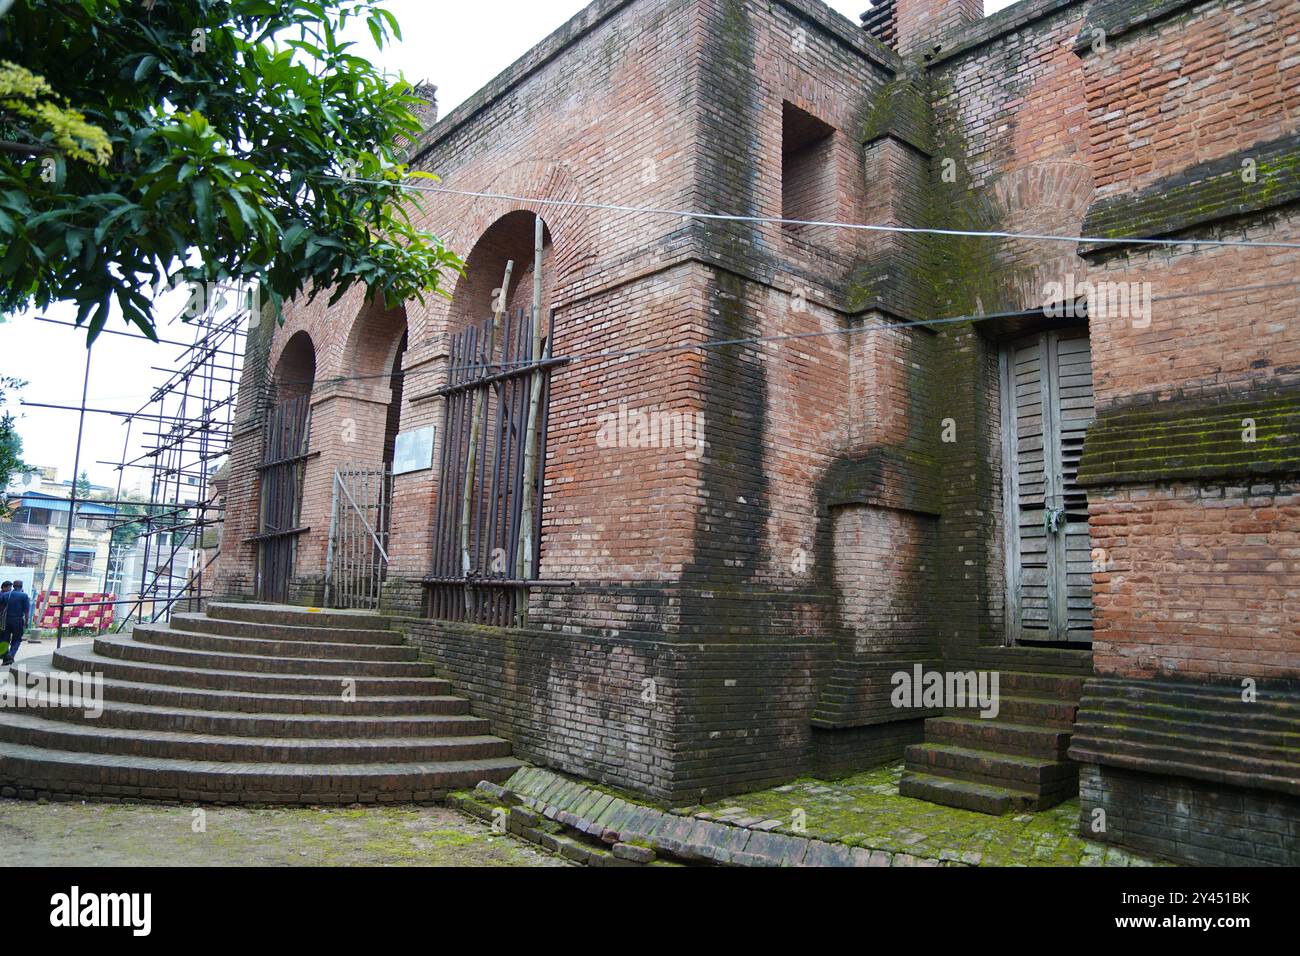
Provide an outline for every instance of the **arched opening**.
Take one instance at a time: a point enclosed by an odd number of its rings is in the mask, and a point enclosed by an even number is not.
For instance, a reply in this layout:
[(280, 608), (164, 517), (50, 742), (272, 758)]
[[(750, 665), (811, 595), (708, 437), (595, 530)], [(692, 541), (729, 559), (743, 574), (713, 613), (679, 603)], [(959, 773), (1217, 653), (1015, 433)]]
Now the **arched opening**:
[(345, 385), (337, 400), (337, 417), (343, 433), (333, 465), (333, 490), (327, 565), (326, 602), (339, 607), (378, 607), (387, 570), (395, 460), (402, 415), (405, 355), (408, 343), (407, 314), (403, 307), (386, 308), (382, 302), (374, 299), (363, 306), (352, 325), (342, 355), (341, 370)]
[(313, 386), (316, 366), (315, 350), (308, 332), (300, 331), (294, 334), (286, 344), (277, 363), (273, 376), (274, 400), (277, 402), (310, 394)]
[[(501, 285), (507, 263), (514, 261), (508, 309), (512, 313), (532, 307), (537, 215), (524, 209), (506, 214), (492, 224), (477, 241), (466, 260), (465, 272), (456, 285), (449, 314), (448, 331), (453, 334), (492, 316), (496, 291)], [(554, 283), (553, 252), (550, 230), (543, 223), (542, 316), (546, 316), (551, 302)]]
[(301, 507), (310, 436), (310, 405), (316, 367), (315, 348), (306, 331), (298, 331), (287, 342), (275, 367), (269, 403), (263, 422), (262, 462), (260, 468), (258, 552), (256, 582), (258, 598), (281, 603), (289, 600), (298, 538), (306, 529), (301, 526)]
[[(519, 210), (501, 217), (484, 232), (466, 258), (466, 269), (454, 292), (447, 325), (448, 384), (444, 391), (442, 442), (433, 531), (433, 555), (427, 611), (436, 618), (521, 627), (526, 620), (530, 582), (540, 579), (542, 516), (553, 324), (555, 255), (548, 227), (535, 213)], [(510, 264), (509, 295), (502, 301), (500, 290)]]
[(408, 344), (408, 333), (404, 331), (400, 340), (392, 362), (390, 373), (390, 397), (384, 431), (383, 461), (386, 468), (391, 470), (393, 461), (397, 436), (400, 430), (401, 411), (404, 382), (403, 360)]

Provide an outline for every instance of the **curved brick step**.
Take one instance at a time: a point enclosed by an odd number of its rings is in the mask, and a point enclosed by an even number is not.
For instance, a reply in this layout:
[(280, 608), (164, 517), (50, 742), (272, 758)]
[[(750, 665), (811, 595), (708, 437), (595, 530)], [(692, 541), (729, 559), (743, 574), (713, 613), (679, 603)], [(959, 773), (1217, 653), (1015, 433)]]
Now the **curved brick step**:
[[(91, 671), (104, 674), (106, 679), (165, 685), (171, 687), (188, 687), (288, 695), (332, 696), (341, 698), (347, 677), (294, 674), (262, 674), (245, 671), (189, 668), (180, 665), (121, 659), (96, 654), (91, 646), (65, 648), (54, 653), (54, 667), (64, 671)], [(448, 694), (450, 686), (447, 681), (434, 677), (376, 678), (356, 677), (354, 685), (357, 697), (384, 696), (442, 696)]]
[(212, 618), (197, 613), (173, 613), (170, 622), (171, 629), (226, 636), (274, 640), (278, 641), (337, 642), (356, 644), (404, 645), (401, 631), (389, 630), (258, 623), (243, 620)]
[(428, 801), (441, 799), (449, 790), (475, 787), (479, 781), (505, 782), (523, 763), (512, 757), (420, 763), (311, 765), (284, 765), (260, 763), (221, 763), (50, 750), (0, 742), (0, 786), (13, 788), (25, 796), (52, 794), (129, 799), (258, 804), (321, 804)]
[(1078, 792), (1078, 767), (1074, 763), (929, 743), (908, 746), (905, 751), (905, 771), (962, 780), (994, 787), (1008, 788), (1029, 793), (1034, 799), (1031, 809), (1040, 810), (1053, 806)]
[(30, 694), (26, 699), (45, 719), (77, 723), (88, 722), (95, 726), (135, 732), (172, 731), (221, 736), (327, 739), (333, 738), (358, 739), (389, 737), (403, 738), (481, 736), (489, 734), (488, 720), (467, 714), (420, 714), (391, 716), (296, 714), (204, 710), (191, 707), (145, 705), (102, 698), (94, 708), (87, 708), (88, 700), (77, 695)]
[(413, 661), (418, 658), (415, 648), (405, 645), (334, 643), (300, 640), (281, 641), (211, 634), (195, 631), (178, 630), (161, 625), (136, 625), (131, 638), (138, 642), (189, 650), (298, 659), (303, 658), (376, 661)]
[[(262, 716), (385, 718), (464, 715), (469, 713), (469, 700), (455, 695), (411, 696), (359, 696), (354, 700), (347, 700), (339, 693), (323, 696), (225, 691), (108, 679), (100, 674), (99, 691), (106, 706), (115, 703), (137, 706), (155, 707), (164, 711), (195, 710), (236, 715), (255, 714)], [(53, 668), (51, 656), (29, 658), (13, 666), (12, 673), (30, 687), (34, 680), (48, 680)], [(61, 672), (60, 677), (72, 687), (82, 681), (83, 668), (75, 672)]]
[(125, 661), (153, 663), (192, 669), (208, 669), (251, 672), (259, 674), (330, 675), (354, 678), (413, 677), (428, 677), (433, 675), (432, 665), (416, 661), (391, 661), (325, 660), (314, 658), (290, 658), (173, 648), (127, 639), (96, 638), (93, 647), (96, 655)]
[(274, 605), (216, 602), (210, 602), (205, 609), (207, 616), (216, 619), (240, 621), (271, 625), (283, 625), (349, 629), (390, 630), (390, 623), (387, 617), (367, 611), (311, 609)]
[(490, 735), (412, 738), (310, 739), (289, 739), (207, 735), (182, 731), (144, 731), (126, 734), (119, 728), (98, 725), (97, 721), (70, 722), (46, 719), (40, 712), (9, 710), (0, 723), (0, 742), (73, 752), (207, 761), (302, 764), (408, 763), (487, 759), (510, 755), (510, 744)]
[(905, 772), (899, 783), (899, 795), (940, 804), (995, 815), (1032, 809), (1036, 799), (1033, 794), (1024, 791), (915, 772)]
[[(70, 647), (14, 667), (13, 674), (22, 680), (24, 706), (12, 708), (0, 721), (0, 786), (16, 788), (21, 793), (258, 803), (327, 803), (441, 799), (447, 790), (507, 779), (518, 766), (508, 742), (491, 734), (487, 720), (469, 715), (469, 701), (449, 694), (449, 685), (405, 643), (394, 643), (383, 617), (363, 612), (312, 612), (301, 609), (219, 605), (211, 627), (195, 616), (178, 616), (178, 626), (140, 625), (132, 636)], [(265, 616), (272, 622), (263, 626), (253, 616)]]

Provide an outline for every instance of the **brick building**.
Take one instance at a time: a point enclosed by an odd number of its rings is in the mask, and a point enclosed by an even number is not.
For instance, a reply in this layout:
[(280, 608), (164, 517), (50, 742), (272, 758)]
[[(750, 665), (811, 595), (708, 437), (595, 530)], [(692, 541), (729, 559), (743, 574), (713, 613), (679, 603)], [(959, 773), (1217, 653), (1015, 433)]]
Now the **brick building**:
[[(433, 458), (392, 478), (383, 607), (525, 759), (676, 803), (906, 758), (905, 794), (993, 812), (1050, 805), (1080, 790), (1084, 833), (1169, 857), (1205, 862), (1296, 863), (1300, 770), (1294, 742), (1300, 708), (1300, 343), (1295, 280), (1300, 242), (1300, 8), (1291, 0), (1025, 0), (983, 19), (978, 0), (885, 0), (854, 25), (816, 0), (598, 0), (429, 130), (412, 157), (451, 190), (529, 199), (425, 195), (422, 220), (468, 259), (449, 300), (385, 311), (355, 296), (297, 304), (250, 334), (219, 573), (227, 594), (325, 603), (339, 468), (391, 463), (397, 435), (435, 428)], [(466, 413), (452, 402), (469, 329), (486, 330), (506, 262), (514, 262), (508, 317), (532, 303), (537, 216), (544, 220), (540, 311), (552, 315), (538, 564), (492, 572), (544, 583), (496, 587), (527, 607), (525, 624), (486, 624), (435, 600), (460, 591), (434, 572), (438, 554), (456, 552), (452, 473)], [(992, 721), (921, 696), (898, 706), (895, 674), (998, 672), (1003, 705)], [(775, 219), (925, 227), (979, 235), (836, 229)], [(1078, 236), (1180, 239), (1162, 244), (1052, 241)], [(277, 410), (297, 401), (311, 425), (299, 435)], [(271, 474), (289, 512), (268, 515)], [(751, 219), (684, 217), (643, 210), (692, 210)], [(475, 528), (475, 562), (491, 550)]]

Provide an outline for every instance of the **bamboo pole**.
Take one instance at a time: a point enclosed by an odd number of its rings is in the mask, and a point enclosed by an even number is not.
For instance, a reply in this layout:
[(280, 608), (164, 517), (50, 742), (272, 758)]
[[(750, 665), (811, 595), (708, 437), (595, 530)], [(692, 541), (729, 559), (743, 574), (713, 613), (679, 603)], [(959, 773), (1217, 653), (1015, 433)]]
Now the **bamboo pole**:
[[(543, 375), (541, 368), (533, 368), (526, 435), (518, 557), (516, 576), (521, 580), (531, 577), (535, 543), (533, 539), (536, 476), (538, 465), (538, 428)], [(544, 233), (544, 221), (538, 216), (535, 222), (531, 360), (535, 363), (542, 359), (542, 276)], [(516, 622), (522, 627), (526, 622), (528, 601), (526, 588), (522, 595)]]
[[(474, 400), (461, 510), (460, 533), (462, 560), (462, 573), (468, 579), (471, 569), (470, 542), (470, 515), (474, 489), (474, 478), (479, 440), (486, 408), (487, 387), (478, 389)], [(509, 297), (510, 284), (514, 263), (512, 259), (506, 265), (504, 276), (494, 308), (493, 318), (486, 349), (486, 360), (489, 365), (494, 361), (496, 343)], [(470, 611), (471, 596), (468, 585), (465, 590), (466, 612)]]

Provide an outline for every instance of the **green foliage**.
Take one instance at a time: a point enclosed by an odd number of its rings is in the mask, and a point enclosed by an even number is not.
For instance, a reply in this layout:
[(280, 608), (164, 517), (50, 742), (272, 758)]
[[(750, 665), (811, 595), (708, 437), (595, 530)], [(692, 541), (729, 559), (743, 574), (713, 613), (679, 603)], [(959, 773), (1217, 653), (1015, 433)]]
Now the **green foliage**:
[(112, 157), (103, 167), (83, 160), (61, 144), (56, 128), (43, 128), (0, 100), (0, 141), (60, 148), (53, 156), (0, 152), (0, 312), (73, 300), (91, 339), (102, 329), (114, 299), (128, 320), (153, 336), (148, 291), (183, 282), (255, 282), (278, 315), (283, 299), (330, 290), (334, 302), (359, 283), (390, 306), (439, 290), (442, 273), (462, 267), (458, 258), (410, 220), (403, 149), (421, 133), (412, 109), (420, 102), (406, 82), (387, 78), (338, 36), (349, 20), (365, 20), (378, 45), (400, 36), (398, 23), (376, 0), (193, 0), (144, 4), (131, 0), (19, 0), (0, 21), (0, 48), (15, 66), (46, 83), (48, 102), (68, 103), (108, 137)]
[(103, 166), (108, 163), (112, 154), (111, 144), (103, 130), (86, 122), (83, 115), (56, 102), (53, 97), (53, 90), (43, 78), (7, 61), (0, 61), (0, 109), (30, 123), (38, 130), (48, 134), (55, 148), (74, 159)]
[[(13, 416), (5, 412), (0, 417), (0, 510), (8, 511), (3, 500), (5, 490), (14, 477), (27, 474), (34, 470), (22, 461), (22, 440), (17, 431)], [(6, 394), (11, 390), (20, 389), (27, 383), (16, 378), (0, 375), (0, 408), (4, 405)]]

